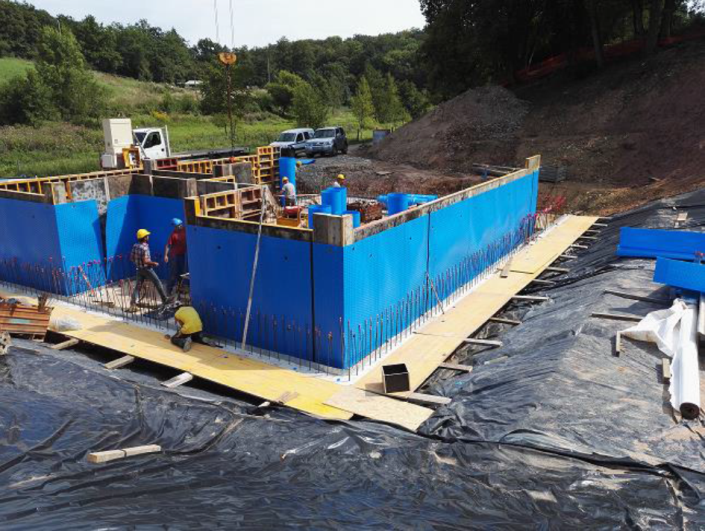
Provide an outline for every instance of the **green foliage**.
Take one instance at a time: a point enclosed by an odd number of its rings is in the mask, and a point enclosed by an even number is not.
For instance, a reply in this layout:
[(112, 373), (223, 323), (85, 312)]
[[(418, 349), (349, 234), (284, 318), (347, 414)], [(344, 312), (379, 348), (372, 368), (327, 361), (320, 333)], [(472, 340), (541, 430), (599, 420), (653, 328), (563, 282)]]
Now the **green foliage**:
[(405, 108), (412, 118), (416, 119), (428, 112), (431, 107), (427, 91), (420, 91), (415, 84), (409, 81), (402, 81), (399, 85), (399, 94)]
[(0, 94), (0, 118), (3, 123), (25, 123), (36, 125), (45, 120), (59, 119), (75, 123), (84, 123), (89, 120), (99, 117), (104, 108), (104, 91), (97, 83), (86, 65), (76, 40), (69, 31), (61, 31), (47, 26), (43, 31), (38, 46), (35, 69), (27, 72), (26, 76), (16, 78), (5, 87)]
[(58, 110), (51, 100), (51, 94), (47, 87), (42, 83), (34, 70), (29, 70), (25, 76), (19, 76), (14, 78), (0, 90), (0, 123), (10, 124), (21, 123), (37, 126), (45, 121), (59, 118)]
[(92, 118), (99, 118), (104, 108), (104, 101), (105, 93), (98, 85), (88, 69), (75, 37), (68, 30), (61, 31), (47, 26), (43, 31), (38, 47), (38, 54), (35, 67), (37, 72), (39, 82), (43, 85), (50, 95), (52, 101), (63, 120), (77, 123), (84, 122)]
[(296, 122), (299, 127), (310, 127), (315, 129), (324, 126), (330, 114), (330, 109), (325, 100), (325, 96), (318, 90), (308, 83), (305, 82), (298, 85), (295, 90), (292, 109)]
[(282, 70), (277, 75), (274, 82), (268, 84), (266, 88), (271, 96), (274, 108), (279, 109), (280, 112), (285, 115), (291, 112), (292, 107), (294, 100), (294, 95), (297, 88), (305, 83), (304, 79), (299, 76), (288, 71)]
[[(205, 72), (205, 77), (200, 90), (202, 97), (200, 107), (203, 114), (210, 114), (227, 113), (228, 107), (228, 80), (226, 68), (219, 64), (213, 62)], [(231, 98), (233, 115), (240, 118), (245, 112), (251, 98), (250, 92), (246, 89), (243, 71), (237, 68), (230, 68), (231, 82)]]
[(357, 123), (358, 130), (371, 129), (374, 125), (374, 117), (375, 111), (370, 86), (364, 75), (358, 84), (356, 92), (351, 101), (351, 107)]

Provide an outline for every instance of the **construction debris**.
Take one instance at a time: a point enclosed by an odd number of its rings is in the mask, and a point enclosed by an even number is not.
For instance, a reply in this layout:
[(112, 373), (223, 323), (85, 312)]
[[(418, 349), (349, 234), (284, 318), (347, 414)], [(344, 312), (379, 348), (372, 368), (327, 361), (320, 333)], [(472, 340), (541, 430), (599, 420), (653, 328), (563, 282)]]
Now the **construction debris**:
[(47, 296), (44, 295), (40, 297), (37, 305), (31, 305), (23, 303), (15, 299), (4, 299), (0, 298), (0, 332), (6, 332), (11, 335), (24, 336), (43, 340), (46, 334), (49, 324), (52, 312), (52, 308), (47, 305)]

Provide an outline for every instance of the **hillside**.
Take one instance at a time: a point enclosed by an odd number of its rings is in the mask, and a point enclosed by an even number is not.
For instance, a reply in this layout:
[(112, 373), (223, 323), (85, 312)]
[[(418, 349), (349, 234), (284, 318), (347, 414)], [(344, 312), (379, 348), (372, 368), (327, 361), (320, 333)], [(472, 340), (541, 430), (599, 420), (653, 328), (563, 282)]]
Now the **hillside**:
[(584, 79), (577, 79), (566, 72), (541, 82), (509, 92), (498, 87), (472, 90), (440, 106), (428, 115), (403, 127), (373, 151), (373, 156), (386, 161), (407, 160), (422, 168), (469, 173), (472, 163), (519, 164), (526, 156), (541, 153), (545, 165), (567, 167), (570, 182), (563, 188), (597, 189), (591, 193), (576, 195), (575, 208), (607, 212), (703, 186), (705, 182), (705, 41), (693, 41), (664, 50), (650, 59), (637, 58), (614, 64)]

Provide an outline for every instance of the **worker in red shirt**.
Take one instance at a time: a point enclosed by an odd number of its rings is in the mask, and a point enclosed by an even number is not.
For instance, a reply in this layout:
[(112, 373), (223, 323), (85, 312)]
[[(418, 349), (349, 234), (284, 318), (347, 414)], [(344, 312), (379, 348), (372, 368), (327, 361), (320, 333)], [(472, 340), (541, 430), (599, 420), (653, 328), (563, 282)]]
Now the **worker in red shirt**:
[(167, 288), (170, 297), (174, 299), (177, 294), (177, 289), (180, 284), (181, 277), (187, 272), (187, 255), (186, 232), (182, 219), (174, 218), (172, 224), (174, 228), (166, 244), (164, 255), (164, 262), (169, 265), (169, 278)]

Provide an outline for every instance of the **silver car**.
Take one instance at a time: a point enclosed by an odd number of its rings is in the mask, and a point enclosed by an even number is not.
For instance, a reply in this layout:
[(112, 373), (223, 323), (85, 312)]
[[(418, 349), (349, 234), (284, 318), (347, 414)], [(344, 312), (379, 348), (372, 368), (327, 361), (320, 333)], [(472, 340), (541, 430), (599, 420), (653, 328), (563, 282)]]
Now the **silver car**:
[(316, 155), (326, 155), (333, 156), (339, 153), (347, 154), (348, 150), (348, 142), (346, 134), (342, 127), (327, 127), (316, 130), (314, 137), (306, 143), (305, 149), (307, 157), (313, 157)]

